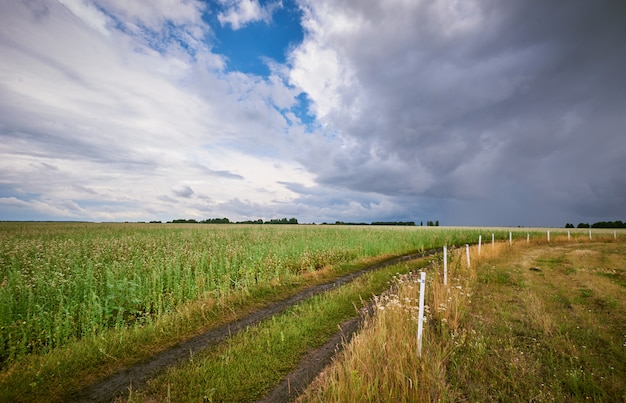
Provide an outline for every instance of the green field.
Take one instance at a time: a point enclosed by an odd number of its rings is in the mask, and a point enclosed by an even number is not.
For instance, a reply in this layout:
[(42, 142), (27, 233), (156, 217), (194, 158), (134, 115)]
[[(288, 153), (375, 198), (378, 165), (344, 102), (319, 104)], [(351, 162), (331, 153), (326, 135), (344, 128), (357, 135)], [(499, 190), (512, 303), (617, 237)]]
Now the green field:
[(113, 224), (5, 223), (0, 226), (0, 325), (2, 329), (0, 348), (0, 362), (6, 364), (26, 354), (44, 352), (73, 340), (96, 335), (109, 328), (119, 328), (148, 322), (186, 302), (207, 298), (220, 298), (233, 294), (247, 294), (256, 287), (277, 286), (290, 283), (298, 276), (324, 267), (376, 256), (399, 254), (431, 247), (475, 240), (474, 231), (391, 228), (375, 228), (295, 226), (216, 226)]
[[(481, 233), (484, 243), (490, 242), (492, 232), (497, 240), (509, 240), (509, 228), (388, 227), (323, 225), (206, 225), (61, 223), (29, 223), (5, 222), (0, 224), (0, 391), (13, 387), (14, 383), (25, 384), (29, 389), (45, 388), (70, 374), (81, 374), (81, 379), (64, 380), (58, 388), (79, 386), (102, 377), (206, 329), (251, 311), (269, 301), (283, 298), (315, 283), (356, 269), (364, 262), (438, 247), (475, 243)], [(514, 242), (525, 242), (528, 232), (534, 237), (546, 236), (543, 229), (512, 229)], [(572, 231), (572, 236), (582, 238), (588, 236), (586, 231)], [(560, 230), (559, 236), (566, 236), (566, 230)]]

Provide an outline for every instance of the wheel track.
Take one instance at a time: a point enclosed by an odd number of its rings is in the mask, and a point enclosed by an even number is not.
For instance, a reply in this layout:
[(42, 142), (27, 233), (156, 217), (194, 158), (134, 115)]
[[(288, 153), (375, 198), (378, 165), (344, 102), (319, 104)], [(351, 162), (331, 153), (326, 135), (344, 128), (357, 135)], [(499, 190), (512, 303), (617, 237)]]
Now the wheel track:
[[(296, 304), (316, 295), (332, 290), (348, 283), (368, 272), (399, 263), (436, 254), (440, 248), (427, 250), (423, 252), (406, 254), (368, 266), (362, 269), (319, 285), (308, 288), (289, 298), (275, 302), (244, 317), (213, 329), (178, 344), (139, 363), (124, 369), (69, 396), (68, 402), (108, 402), (120, 397), (127, 396), (131, 385), (133, 390), (141, 389), (147, 381), (159, 372), (187, 360), (190, 356), (219, 343), (236, 333), (284, 311)], [(344, 338), (349, 338), (357, 330), (360, 319), (356, 318), (341, 324), (341, 330), (322, 347), (309, 355), (297, 369), (286, 377), (284, 381), (272, 391), (264, 401), (282, 401), (295, 398), (332, 357)], [(318, 353), (324, 350), (324, 354)]]

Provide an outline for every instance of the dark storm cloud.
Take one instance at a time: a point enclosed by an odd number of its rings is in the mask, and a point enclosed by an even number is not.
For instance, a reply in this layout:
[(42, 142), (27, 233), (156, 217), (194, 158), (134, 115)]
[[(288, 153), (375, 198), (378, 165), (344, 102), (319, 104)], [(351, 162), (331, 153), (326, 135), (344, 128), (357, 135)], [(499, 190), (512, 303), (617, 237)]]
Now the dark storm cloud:
[[(625, 170), (626, 84), (626, 3), (614, 1), (588, 2), (462, 2), (463, 9), (453, 9), (448, 2), (398, 5), (394, 8), (352, 2), (324, 14), (327, 23), (342, 21), (338, 16), (350, 16), (355, 26), (326, 36), (310, 30), (308, 39), (322, 49), (334, 48), (340, 64), (351, 67), (350, 85), (337, 85), (335, 107), (322, 118), (342, 135), (343, 148), (313, 150), (306, 163), (318, 176), (319, 183), (361, 191), (373, 191), (388, 195), (410, 194), (416, 197), (453, 200), (479, 200), (488, 205), (488, 195), (516, 188), (516, 196), (535, 200), (537, 205), (568, 207), (568, 214), (579, 216), (601, 216), (626, 215), (626, 187), (623, 178)], [(532, 221), (534, 212), (522, 204), (520, 216)], [(490, 220), (488, 207), (473, 222)]]
[[(77, 2), (0, 2), (0, 219), (170, 220), (175, 210), (194, 218), (221, 217), (240, 219), (296, 217), (302, 222), (439, 220), (442, 224), (506, 225), (562, 225), (566, 222), (626, 219), (626, 112), (626, 3), (622, 1), (556, 1), (434, 0), (430, 1), (346, 0), (300, 0), (282, 4), (286, 8), (299, 6), (304, 37), (295, 37), (283, 63), (265, 58), (269, 74), (265, 76), (231, 70), (226, 53), (220, 54), (215, 46), (223, 29), (242, 31), (264, 14), (247, 15), (240, 0), (230, 1), (227, 12), (208, 3), (189, 0), (138, 2), (88, 0)], [(211, 26), (206, 14), (222, 11), (229, 17), (221, 31)], [(264, 48), (269, 38), (259, 37), (245, 46)], [(276, 20), (265, 27), (276, 29)]]

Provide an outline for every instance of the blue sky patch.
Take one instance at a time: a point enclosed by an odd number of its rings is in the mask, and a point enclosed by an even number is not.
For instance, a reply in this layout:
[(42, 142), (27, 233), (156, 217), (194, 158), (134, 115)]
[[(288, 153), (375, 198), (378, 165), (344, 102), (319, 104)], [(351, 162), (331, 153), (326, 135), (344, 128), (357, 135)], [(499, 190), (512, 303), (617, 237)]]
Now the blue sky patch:
[[(269, 23), (264, 21), (253, 21), (235, 31), (230, 24), (221, 25), (217, 17), (220, 10), (213, 9), (205, 18), (212, 28), (215, 34), (215, 41), (213, 48), (213, 52), (221, 54), (228, 58), (227, 65), (228, 70), (263, 76), (268, 76), (270, 72), (265, 60), (271, 59), (279, 63), (285, 63), (288, 50), (302, 42), (304, 35), (300, 22), (301, 12), (297, 6), (291, 1), (284, 1), (283, 6), (275, 9)], [(262, 6), (267, 2), (261, 2)]]

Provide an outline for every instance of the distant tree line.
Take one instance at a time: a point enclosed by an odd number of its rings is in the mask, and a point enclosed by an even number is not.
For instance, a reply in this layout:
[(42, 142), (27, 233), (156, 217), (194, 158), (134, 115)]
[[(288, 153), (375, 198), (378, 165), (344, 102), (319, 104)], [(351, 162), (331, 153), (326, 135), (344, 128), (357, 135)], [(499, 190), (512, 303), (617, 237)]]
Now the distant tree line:
[[(377, 221), (369, 223), (361, 222), (353, 222), (335, 221), (334, 225), (361, 225), (384, 226), (416, 226), (416, 223), (413, 221)], [(427, 226), (439, 226), (439, 221), (437, 220), (435, 221), (427, 221)], [(324, 222), (322, 225), (333, 225)], [(420, 222), (420, 226), (423, 226), (423, 222), (424, 221)]]
[[(415, 222), (411, 221), (379, 221), (368, 223), (362, 222), (354, 223), (350, 222), (336, 221), (334, 225), (373, 225), (384, 226), (382, 225), (391, 226), (415, 226)], [(327, 223), (323, 223), (323, 224), (328, 225)]]
[[(166, 223), (185, 224), (299, 224), (297, 218), (275, 218), (265, 221), (261, 219), (254, 220), (238, 221), (237, 222), (231, 221), (227, 218), (211, 218), (203, 220), (189, 219), (184, 219), (178, 218)], [(370, 223), (362, 222), (351, 222), (337, 221), (334, 223), (322, 223), (322, 225), (361, 225), (384, 226), (416, 226), (415, 221), (375, 221)], [(427, 221), (426, 226), (439, 226), (439, 220), (434, 221)], [(159, 223), (162, 221), (149, 221), (152, 223)], [(423, 221), (418, 225), (422, 226), (424, 225)]]
[(233, 222), (226, 218), (211, 218), (199, 221), (194, 219), (175, 219), (167, 223), (201, 224), (298, 224), (298, 220), (296, 218), (292, 218), (270, 219), (269, 221), (265, 221), (261, 219), (244, 221)]
[(372, 222), (371, 225), (386, 225), (405, 226), (415, 226), (415, 222), (411, 221), (405, 221), (407, 222), (399, 221), (397, 222)]
[[(587, 223), (579, 223), (576, 228), (626, 228), (626, 224), (620, 220), (615, 221), (602, 221), (591, 224)], [(568, 223), (565, 226), (565, 228), (574, 228), (574, 224)]]

